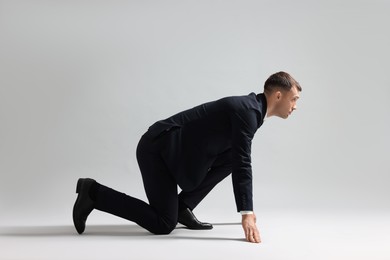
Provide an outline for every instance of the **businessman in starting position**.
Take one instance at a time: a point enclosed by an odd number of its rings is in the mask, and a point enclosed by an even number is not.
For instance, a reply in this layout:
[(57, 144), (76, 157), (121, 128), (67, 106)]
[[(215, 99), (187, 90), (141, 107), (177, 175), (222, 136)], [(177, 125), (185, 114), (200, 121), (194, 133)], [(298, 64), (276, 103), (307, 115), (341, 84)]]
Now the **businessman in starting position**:
[[(142, 137), (138, 144), (136, 154), (143, 181), (148, 203), (114, 190), (88, 178), (78, 179), (76, 191), (78, 195), (73, 208), (73, 219), (76, 230), (80, 234), (84, 233), (87, 217), (94, 208), (134, 222), (154, 234), (170, 234), (179, 222), (190, 229), (212, 229), (212, 224), (198, 221), (192, 211), (218, 183), (231, 173), (237, 211), (242, 214), (242, 225), (247, 242), (261, 243), (259, 232), (256, 225), (256, 217), (253, 210), (252, 187), (251, 143), (256, 131), (263, 123), (265, 117), (277, 116), (286, 119), (296, 108), (296, 103), (302, 90), (298, 82), (286, 72), (279, 72), (272, 75), (265, 81), (263, 94), (252, 93), (248, 95), (227, 97), (195, 107), (154, 123)], [(177, 185), (182, 189), (179, 195)]]

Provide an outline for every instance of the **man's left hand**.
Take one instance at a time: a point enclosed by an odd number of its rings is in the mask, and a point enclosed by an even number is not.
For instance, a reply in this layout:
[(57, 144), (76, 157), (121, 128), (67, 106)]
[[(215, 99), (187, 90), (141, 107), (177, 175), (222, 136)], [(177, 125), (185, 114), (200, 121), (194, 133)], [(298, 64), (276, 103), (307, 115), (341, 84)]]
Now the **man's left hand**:
[(249, 242), (256, 243), (260, 243), (261, 241), (259, 232), (256, 225), (256, 218), (255, 214), (245, 214), (247, 215), (242, 215), (242, 226), (244, 230), (246, 239)]

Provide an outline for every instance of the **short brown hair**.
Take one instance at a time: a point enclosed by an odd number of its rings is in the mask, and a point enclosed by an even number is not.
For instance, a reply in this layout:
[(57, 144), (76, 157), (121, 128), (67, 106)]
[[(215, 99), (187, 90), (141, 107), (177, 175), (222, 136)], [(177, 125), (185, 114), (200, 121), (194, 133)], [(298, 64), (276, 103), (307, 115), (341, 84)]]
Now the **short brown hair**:
[(297, 91), (302, 91), (302, 89), (300, 85), (292, 76), (285, 72), (281, 71), (271, 75), (265, 82), (264, 87), (264, 92), (268, 92), (268, 93), (273, 91), (276, 89), (282, 89), (288, 91), (290, 91), (293, 86), (294, 86), (299, 90)]

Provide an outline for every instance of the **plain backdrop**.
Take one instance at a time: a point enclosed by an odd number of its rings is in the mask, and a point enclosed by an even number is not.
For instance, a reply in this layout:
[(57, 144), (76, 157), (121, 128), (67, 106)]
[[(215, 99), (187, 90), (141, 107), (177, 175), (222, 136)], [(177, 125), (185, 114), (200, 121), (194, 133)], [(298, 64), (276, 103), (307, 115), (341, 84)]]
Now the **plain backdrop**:
[[(255, 210), (259, 216), (269, 208), (281, 210), (303, 208), (310, 210), (327, 209), (334, 211), (357, 210), (364, 212), (381, 212), (390, 210), (389, 167), (390, 141), (389, 103), (390, 91), (389, 62), (390, 58), (389, 1), (335, 1), (286, 1), (178, 1), (10, 1), (0, 0), (0, 216), (2, 225), (51, 224), (72, 224), (71, 211), (76, 196), (75, 187), (78, 177), (91, 177), (102, 183), (136, 197), (146, 199), (135, 155), (135, 148), (140, 137), (152, 123), (199, 104), (228, 96), (262, 92), (264, 82), (270, 74), (282, 70), (291, 73), (303, 87), (297, 110), (289, 119), (268, 118), (256, 135), (252, 145), (252, 160), (254, 179)], [(213, 214), (230, 215), (240, 220), (235, 208), (230, 176), (218, 186), (195, 211), (205, 217)], [(102, 214), (95, 222), (112, 223), (116, 218)]]

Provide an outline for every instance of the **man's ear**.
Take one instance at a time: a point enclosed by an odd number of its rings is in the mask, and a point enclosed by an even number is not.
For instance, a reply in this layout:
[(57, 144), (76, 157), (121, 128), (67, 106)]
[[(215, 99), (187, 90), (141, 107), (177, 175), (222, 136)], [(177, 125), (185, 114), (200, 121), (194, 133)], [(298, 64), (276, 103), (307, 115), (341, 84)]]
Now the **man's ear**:
[(281, 99), (282, 95), (281, 91), (277, 91), (275, 94), (277, 100), (279, 101)]

